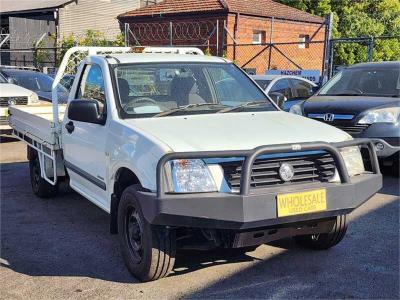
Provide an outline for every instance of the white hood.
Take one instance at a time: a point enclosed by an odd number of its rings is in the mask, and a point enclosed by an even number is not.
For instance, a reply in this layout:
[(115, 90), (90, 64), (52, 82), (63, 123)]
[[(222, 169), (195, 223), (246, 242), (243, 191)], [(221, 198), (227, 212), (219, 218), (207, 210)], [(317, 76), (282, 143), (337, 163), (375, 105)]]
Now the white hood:
[(155, 138), (175, 152), (204, 151), (233, 150), (248, 150), (263, 145), (310, 142), (316, 141), (333, 142), (339, 142), (351, 139), (348, 134), (336, 128), (323, 123), (288, 113), (277, 111), (278, 112), (238, 113), (214, 114), (179, 116), (125, 120), (128, 126), (136, 130), (142, 131), (145, 135), (149, 135)]
[(31, 91), (22, 87), (13, 84), (7, 83), (1, 83), (0, 86), (0, 97), (28, 97), (35, 93)]

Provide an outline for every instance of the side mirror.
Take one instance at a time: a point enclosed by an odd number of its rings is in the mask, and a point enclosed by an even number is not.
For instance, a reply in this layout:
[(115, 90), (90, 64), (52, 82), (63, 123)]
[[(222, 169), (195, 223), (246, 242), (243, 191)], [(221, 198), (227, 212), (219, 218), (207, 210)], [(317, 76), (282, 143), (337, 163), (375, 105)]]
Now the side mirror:
[(285, 101), (287, 101), (287, 98), (282, 94), (278, 92), (273, 92), (269, 93), (270, 98), (281, 108), (283, 108)]
[(7, 82), (11, 84), (15, 84), (16, 82), (13, 78), (9, 77), (7, 78)]
[(102, 115), (100, 115), (98, 102), (95, 100), (73, 100), (69, 103), (68, 110), (68, 117), (70, 120), (83, 122), (97, 124), (104, 125), (104, 119)]

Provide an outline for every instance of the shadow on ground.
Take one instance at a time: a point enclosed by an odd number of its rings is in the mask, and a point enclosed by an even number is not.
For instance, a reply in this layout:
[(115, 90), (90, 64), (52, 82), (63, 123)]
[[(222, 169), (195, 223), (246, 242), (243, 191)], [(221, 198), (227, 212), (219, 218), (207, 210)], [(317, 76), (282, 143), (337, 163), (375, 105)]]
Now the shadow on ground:
[[(174, 273), (170, 277), (185, 281), (185, 273), (195, 273), (212, 266), (242, 262), (251, 262), (250, 266), (232, 273), (228, 273), (208, 286), (184, 296), (186, 298), (312, 298), (397, 298), (399, 294), (399, 222), (398, 201), (393, 201), (363, 215), (352, 224), (345, 240), (338, 246), (326, 252), (312, 252), (299, 248), (290, 239), (277, 242), (272, 245), (282, 250), (277, 254), (265, 259), (250, 252), (246, 254), (232, 254), (222, 251), (206, 252), (180, 251)], [(108, 234), (108, 214), (75, 193), (65, 190), (57, 198), (46, 200), (40, 199), (32, 195), (28, 176), (28, 163), (1, 164), (1, 226), (2, 234), (1, 257), (4, 262), (3, 267), (31, 276), (62, 276), (89, 277), (112, 282), (131, 283), (137, 282), (127, 271), (119, 253), (117, 238)]]

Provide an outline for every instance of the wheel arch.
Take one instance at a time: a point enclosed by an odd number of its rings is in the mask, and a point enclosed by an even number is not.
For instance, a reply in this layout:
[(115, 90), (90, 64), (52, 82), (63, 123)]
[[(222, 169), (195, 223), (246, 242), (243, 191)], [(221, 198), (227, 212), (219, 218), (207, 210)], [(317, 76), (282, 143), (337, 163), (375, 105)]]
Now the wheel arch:
[(124, 190), (129, 186), (136, 184), (142, 186), (138, 176), (129, 168), (125, 167), (120, 167), (115, 173), (113, 183), (113, 192), (111, 196), (110, 217), (110, 234), (118, 234), (118, 219), (117, 221), (118, 213), (118, 208), (121, 196)]

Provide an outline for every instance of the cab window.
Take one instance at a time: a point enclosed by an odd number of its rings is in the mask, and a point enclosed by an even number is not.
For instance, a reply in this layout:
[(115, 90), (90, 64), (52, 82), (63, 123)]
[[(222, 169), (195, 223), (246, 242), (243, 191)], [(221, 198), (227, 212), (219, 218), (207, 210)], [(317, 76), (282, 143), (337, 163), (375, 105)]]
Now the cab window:
[(99, 113), (103, 115), (106, 101), (105, 96), (105, 89), (102, 71), (100, 66), (94, 64), (92, 65), (88, 65), (86, 66), (82, 76), (77, 96), (78, 100), (79, 99), (97, 100), (99, 107)]
[(273, 85), (270, 91), (270, 93), (274, 92), (276, 93), (280, 93), (286, 97), (289, 101), (292, 97), (293, 99), (293, 95), (291, 90), (290, 83), (288, 79), (280, 79)]
[(292, 82), (293, 88), (297, 94), (297, 98), (300, 98), (307, 99), (313, 95), (313, 87), (310, 83), (300, 80), (296, 79), (292, 79)]

